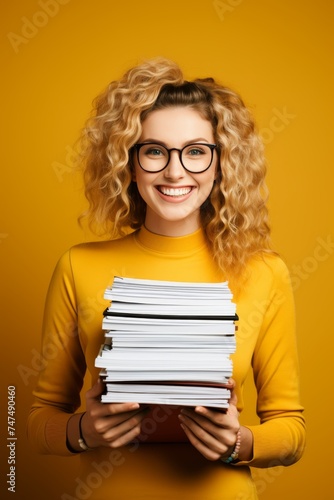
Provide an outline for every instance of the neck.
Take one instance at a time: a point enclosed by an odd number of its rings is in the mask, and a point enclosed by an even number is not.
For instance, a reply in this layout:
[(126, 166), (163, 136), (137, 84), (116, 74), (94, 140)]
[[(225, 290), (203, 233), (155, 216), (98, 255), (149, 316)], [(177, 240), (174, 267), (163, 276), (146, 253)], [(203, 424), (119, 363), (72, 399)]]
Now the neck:
[(152, 233), (163, 236), (172, 237), (179, 237), (186, 236), (195, 232), (200, 229), (200, 225), (190, 225), (186, 228), (184, 224), (172, 223), (169, 228), (165, 225), (157, 227), (151, 225), (145, 221), (145, 228)]
[(199, 216), (186, 219), (174, 221), (164, 220), (158, 219), (157, 221), (154, 217), (150, 218), (149, 211), (146, 215), (144, 226), (151, 232), (158, 235), (170, 237), (179, 237), (186, 236), (195, 232), (201, 228), (200, 218)]

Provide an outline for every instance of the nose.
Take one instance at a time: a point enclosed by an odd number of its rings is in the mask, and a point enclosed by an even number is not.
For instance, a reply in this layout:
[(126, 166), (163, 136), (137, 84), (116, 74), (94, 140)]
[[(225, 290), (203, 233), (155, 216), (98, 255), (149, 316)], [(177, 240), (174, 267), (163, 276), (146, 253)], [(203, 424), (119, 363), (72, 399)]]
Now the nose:
[(174, 150), (170, 150), (170, 157), (169, 162), (167, 166), (164, 171), (166, 177), (171, 178), (182, 178), (185, 174), (185, 170), (183, 166), (182, 165), (180, 158), (180, 151), (176, 149), (172, 149)]

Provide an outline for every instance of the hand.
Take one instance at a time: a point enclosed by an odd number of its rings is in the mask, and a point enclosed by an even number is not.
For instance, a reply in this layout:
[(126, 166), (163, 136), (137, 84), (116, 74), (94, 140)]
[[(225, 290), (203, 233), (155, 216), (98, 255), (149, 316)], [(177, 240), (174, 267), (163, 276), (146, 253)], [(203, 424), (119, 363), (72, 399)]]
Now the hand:
[(224, 412), (219, 411), (200, 406), (193, 409), (187, 408), (182, 409), (179, 418), (183, 429), (192, 445), (206, 458), (209, 460), (227, 459), (233, 451), (236, 442), (238, 430), (241, 428), (238, 420), (237, 399), (234, 388), (236, 383), (230, 379), (230, 383), (227, 387), (231, 389), (231, 395), (228, 409)]
[(100, 398), (103, 391), (103, 382), (99, 379), (97, 383), (86, 393), (86, 412), (83, 417), (81, 423), (82, 434), (87, 446), (93, 448), (101, 446), (116, 448), (126, 445), (139, 435), (141, 431), (141, 422), (149, 410), (147, 406), (143, 407), (136, 403), (101, 403)]

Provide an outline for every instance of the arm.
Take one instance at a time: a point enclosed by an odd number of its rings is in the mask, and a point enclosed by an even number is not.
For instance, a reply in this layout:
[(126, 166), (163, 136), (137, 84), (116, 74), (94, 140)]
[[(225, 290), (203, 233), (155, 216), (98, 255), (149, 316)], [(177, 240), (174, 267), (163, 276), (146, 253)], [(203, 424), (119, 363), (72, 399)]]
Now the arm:
[[(247, 464), (259, 467), (270, 467), (276, 465), (288, 465), (294, 463), (301, 457), (305, 444), (305, 426), (299, 399), (299, 375), (295, 333), (294, 304), (287, 269), (280, 259), (275, 258), (270, 275), (271, 286), (261, 298), (267, 305), (264, 311), (253, 354), (252, 365), (258, 394), (257, 409), (260, 420), (260, 425), (240, 427), (241, 439), (238, 464), (242, 465)], [(190, 441), (205, 457), (211, 460), (224, 459), (231, 454), (235, 445), (239, 426), (236, 399), (232, 394), (229, 411), (224, 414), (200, 407), (194, 410), (185, 410), (181, 422)], [(257, 291), (250, 289), (250, 296), (255, 296), (261, 287), (260, 279), (254, 280)]]
[(28, 419), (28, 438), (33, 448), (40, 453), (49, 454), (67, 455), (71, 454), (66, 444), (66, 430), (69, 417), (80, 407), (80, 393), (86, 368), (85, 358), (81, 346), (77, 326), (77, 309), (74, 282), (71, 269), (70, 254), (68, 251), (59, 261), (53, 274), (47, 294), (44, 313), (42, 343), (42, 355), (45, 361), (43, 370), (39, 374), (38, 382), (34, 394), (35, 398)]
[(299, 387), (299, 368), (295, 327), (295, 315), (293, 295), (288, 271), (285, 265), (280, 259), (276, 259), (273, 271), (273, 283), (271, 293), (270, 302), (264, 315), (262, 324), (254, 351), (252, 362), (253, 373), (258, 395), (257, 402), (257, 412), (260, 418), (260, 425), (248, 426), (254, 438), (253, 458), (248, 464), (257, 467), (269, 467), (277, 465), (290, 465), (301, 459), (305, 446), (305, 423), (303, 415), (303, 408), (300, 404)]
[(80, 431), (88, 446), (93, 448), (103, 446), (115, 448), (123, 445), (130, 441), (140, 433), (140, 423), (147, 410), (134, 403), (104, 405), (99, 401), (103, 389), (102, 384), (96, 383), (86, 396), (86, 412), (81, 420), (82, 413), (76, 413), (80, 405), (80, 394), (86, 369), (86, 363), (78, 332), (78, 312), (75, 281), (72, 272), (70, 251), (60, 259), (53, 275), (47, 295), (44, 318), (42, 348), (44, 367), (40, 373), (37, 386), (34, 392), (35, 398), (28, 419), (28, 437), (32, 446), (36, 451), (46, 454), (68, 455), (83, 451), (79, 444)]

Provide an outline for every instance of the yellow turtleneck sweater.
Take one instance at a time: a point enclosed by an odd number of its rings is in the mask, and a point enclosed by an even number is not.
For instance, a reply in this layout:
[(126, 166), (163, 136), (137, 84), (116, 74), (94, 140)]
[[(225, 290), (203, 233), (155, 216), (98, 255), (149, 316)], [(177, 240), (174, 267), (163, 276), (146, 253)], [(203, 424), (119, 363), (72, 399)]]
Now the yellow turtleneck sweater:
[[(251, 461), (230, 465), (206, 460), (188, 442), (178, 422), (176, 408), (154, 407), (143, 423), (141, 440), (118, 450), (102, 449), (81, 453), (82, 469), (81, 483), (73, 482), (73, 493), (63, 499), (82, 498), (89, 494), (90, 499), (128, 500), (132, 499), (251, 500), (257, 498), (248, 466), (290, 465), (299, 459), (304, 449), (305, 429), (299, 397), (293, 299), (287, 269), (278, 256), (263, 256), (252, 260), (248, 266), (248, 279), (242, 288), (234, 297), (239, 318), (237, 336), (237, 347), (233, 360), (239, 411), (243, 410), (243, 385), (250, 367), (252, 367), (258, 395), (257, 408), (260, 425), (250, 426), (254, 439), (253, 457)], [(44, 454), (72, 455), (66, 446), (66, 426), (71, 415), (80, 406), (80, 393), (86, 369), (90, 372), (93, 385), (99, 374), (94, 362), (104, 338), (101, 327), (103, 310), (110, 304), (103, 297), (105, 289), (111, 285), (115, 275), (160, 280), (204, 282), (218, 282), (224, 279), (213, 262), (202, 230), (183, 237), (167, 237), (154, 234), (144, 228), (117, 241), (82, 244), (71, 248), (59, 261), (50, 284), (45, 309), (43, 344), (45, 368), (40, 374), (28, 423), (28, 435), (33, 448)]]

